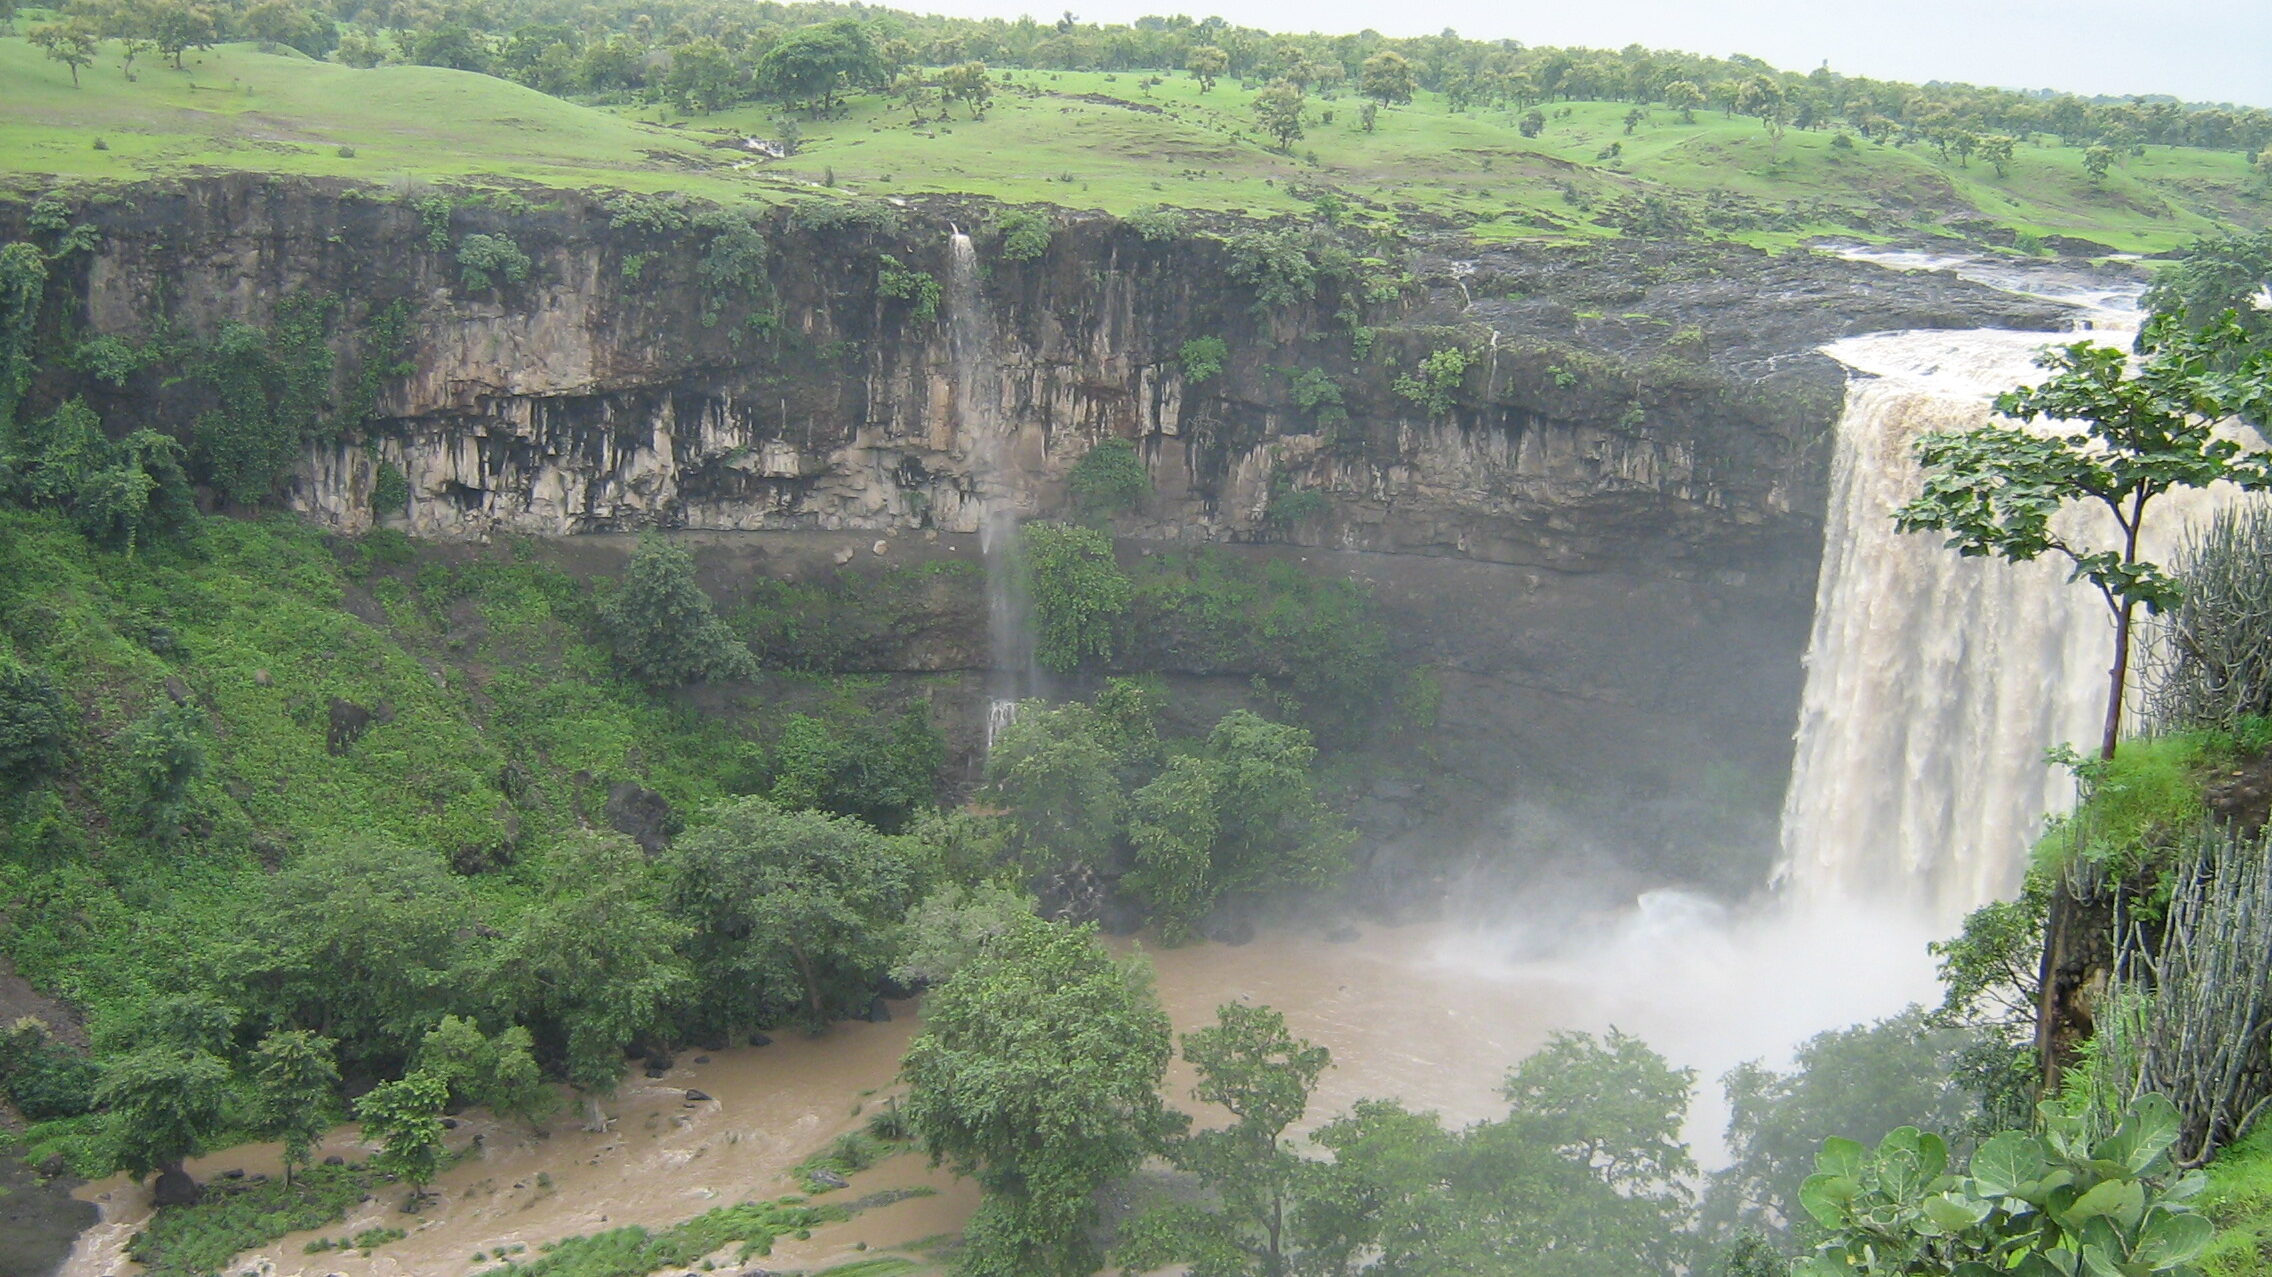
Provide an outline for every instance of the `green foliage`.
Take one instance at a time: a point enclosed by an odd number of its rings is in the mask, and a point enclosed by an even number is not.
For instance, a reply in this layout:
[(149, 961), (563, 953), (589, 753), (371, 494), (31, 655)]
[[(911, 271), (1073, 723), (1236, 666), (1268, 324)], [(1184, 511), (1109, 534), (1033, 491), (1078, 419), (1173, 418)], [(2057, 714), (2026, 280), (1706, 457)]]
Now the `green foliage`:
[(1286, 1128), (1303, 1116), (1320, 1072), (1331, 1065), (1327, 1049), (1291, 1036), (1280, 1013), (1269, 1008), (1227, 1002), (1217, 1008), (1217, 1023), (1182, 1036), (1183, 1055), (1200, 1076), (1193, 1097), (1231, 1111), (1231, 1126), (1192, 1133), (1170, 1142), (1169, 1159), (1217, 1197), (1217, 1208), (1169, 1207), (1133, 1224), (1114, 1258), (1125, 1268), (1149, 1270), (1180, 1261), (1189, 1264), (1194, 1277), (1238, 1277), (1251, 1272), (1286, 1273), (1293, 1255), (1289, 1226), (1298, 1188), (1311, 1168), (1283, 1138)]
[(1299, 86), (1279, 79), (1255, 95), (1251, 105), (1257, 124), (1276, 140), (1278, 149), (1282, 151), (1290, 150), (1292, 142), (1300, 139), (1304, 132), (1305, 95)]
[(1185, 233), (1188, 223), (1184, 215), (1177, 210), (1151, 205), (1133, 210), (1122, 220), (1147, 241), (1156, 242), (1178, 239)]
[(0, 1090), (24, 1117), (36, 1122), (76, 1116), (89, 1111), (100, 1072), (86, 1056), (58, 1039), (45, 1023), (27, 1015), (0, 1030)]
[(600, 630), (620, 665), (633, 677), (655, 688), (743, 676), (753, 667), (747, 650), (715, 614), (711, 600), (695, 580), (693, 559), (685, 549), (659, 534), (642, 534), (619, 589), (599, 609)]
[(1430, 416), (1444, 416), (1456, 405), (1471, 360), (1468, 351), (1458, 347), (1442, 347), (1432, 351), (1421, 360), (1415, 374), (1401, 375), (1394, 382), (1395, 393), (1424, 407)]
[(329, 397), (334, 360), (326, 335), (337, 302), (329, 298), (296, 293), (278, 304), (275, 323), (269, 330), (242, 323), (226, 323), (211, 342), (192, 352), (187, 362), (188, 375), (209, 389), (218, 407), (200, 414), (193, 423), (190, 454), (199, 474), (233, 501), (249, 505), (264, 499), (295, 462), (304, 443), (330, 439), (334, 428)]
[(756, 65), (756, 82), (760, 93), (784, 102), (801, 102), (816, 110), (832, 108), (840, 92), (881, 80), (883, 67), (868, 27), (855, 19), (845, 18), (794, 29), (766, 52)]
[(558, 1107), (558, 1094), (542, 1080), (534, 1056), (533, 1034), (518, 1024), (492, 1035), (484, 1034), (476, 1020), (447, 1014), (422, 1040), (414, 1061), (414, 1072), (440, 1080), (447, 1088), (446, 1110), (475, 1106), (486, 1107), (500, 1116), (538, 1125)]
[(1326, 884), (1342, 870), (1351, 837), (1315, 795), (1311, 774), (1316, 752), (1306, 731), (1241, 710), (1225, 716), (1211, 732), (1200, 755), (1172, 758), (1160, 775), (1133, 795), (1130, 834), (1136, 863), (1124, 886), (1152, 907), (1169, 942), (1180, 941), (1221, 896)]
[(1316, 297), (1318, 269), (1301, 232), (1289, 228), (1241, 231), (1228, 240), (1229, 276), (1253, 289), (1256, 297), (1252, 308), (1256, 314), (1268, 314)]
[(1935, 1023), (1918, 1008), (1885, 1020), (1817, 1034), (1798, 1049), (1793, 1070), (1781, 1073), (1754, 1061), (1739, 1065), (1722, 1079), (1731, 1112), (1727, 1131), (1730, 1165), (1713, 1174), (1706, 1204), (1706, 1220), (1721, 1228), (1777, 1231), (1779, 1223), (1801, 1219), (1800, 1187), (1814, 1167), (1814, 1154), (1824, 1139), (1838, 1133), (1872, 1142), (1898, 1127), (1926, 1125), (1961, 1132), (1973, 1126), (1980, 1106), (1957, 1077), (1957, 1064), (1973, 1036), (1962, 1029)]
[(892, 254), (879, 255), (877, 277), (877, 292), (879, 297), (909, 302), (909, 317), (916, 323), (929, 323), (935, 320), (942, 294), (938, 279), (929, 273), (904, 267)]
[(661, 879), (635, 845), (620, 837), (587, 835), (561, 847), (543, 899), (528, 910), (497, 945), (485, 971), (487, 987), (517, 1022), (556, 1034), (564, 1044), (565, 1079), (592, 1100), (613, 1094), (622, 1071), (625, 1045), (655, 1028), (693, 983), (687, 963), (677, 950), (687, 937), (686, 928), (661, 906)]
[[(2039, 434), (2013, 426), (1987, 426), (1969, 432), (1928, 434), (1916, 447), (1925, 476), (1923, 492), (1895, 514), (1900, 530), (1946, 532), (1947, 546), (1966, 556), (1994, 556), (2017, 563), (2055, 552), (2073, 563), (2073, 578), (2093, 584), (2116, 621), (2116, 650), (2100, 757), (2113, 757), (2119, 734), (2133, 611), (2140, 603), (2156, 614), (2177, 602), (2183, 590), (2173, 576), (2136, 552), (2149, 503), (2174, 488), (2199, 488), (2222, 479), (2255, 489), (2272, 485), (2272, 466), (2215, 434), (2216, 421), (2233, 412), (2272, 406), (2272, 350), (2259, 352), (2234, 375), (2213, 373), (2212, 362), (2230, 355), (2246, 336), (2229, 321), (2195, 334), (2166, 319), (2156, 319), (2139, 338), (2146, 355), (2132, 375), (2127, 352), (2085, 341), (2049, 350), (2037, 361), (2055, 375), (2044, 383), (1998, 396), (1997, 411), (2028, 423), (2040, 418), (2074, 424), (2063, 433)], [(2072, 542), (2051, 527), (2054, 514), (2075, 501), (2105, 509), (2118, 527), (2117, 547), (2096, 549)]]
[(1296, 405), (1321, 427), (1330, 426), (1349, 419), (1344, 405), (1342, 388), (1331, 375), (1318, 368), (1285, 369)]
[(249, 1067), (259, 1124), (264, 1133), (280, 1140), (287, 1183), (292, 1179), (294, 1167), (308, 1165), (315, 1142), (329, 1126), (340, 1078), (334, 1055), (335, 1042), (305, 1030), (272, 1032), (262, 1039), (250, 1056)]
[(1051, 220), (1043, 213), (1031, 210), (1013, 209), (1000, 214), (996, 228), (1001, 238), (1003, 259), (1010, 261), (1030, 261), (1042, 257), (1048, 250), (1052, 233)]
[(470, 901), (461, 882), (447, 874), (438, 855), (359, 839), (307, 850), (286, 868), (242, 894), (234, 937), (214, 958), (223, 986), (241, 991), (250, 1019), (268, 1031), (307, 1026), (339, 1041), (341, 1059), (354, 1065), (402, 1062), (450, 1004), (462, 977), (457, 967), (459, 931), (471, 923)]
[(1052, 707), (1039, 701), (1021, 702), (1017, 717), (1000, 731), (986, 757), (990, 795), (1007, 809), (1015, 850), (1035, 869), (1070, 863), (1098, 863), (1111, 850), (1126, 804), (1106, 726), (1091, 707), (1078, 703)]
[(372, 510), (375, 517), (383, 518), (397, 516), (406, 512), (411, 497), (407, 477), (400, 468), (389, 462), (380, 461), (375, 467), (372, 494)]
[(414, 1204), (442, 1166), (444, 1151), (441, 1117), (450, 1091), (443, 1079), (424, 1073), (413, 1074), (380, 1084), (357, 1099), (353, 1108), (365, 1139), (378, 1141), (381, 1150), (369, 1160), (372, 1169), (410, 1184)]
[(1139, 959), (1117, 963), (1093, 940), (1092, 931), (1032, 920), (1022, 920), (932, 993), (925, 1008), (925, 1028), (904, 1057), (903, 1074), (910, 1088), (905, 1110), (930, 1155), (976, 1177), (985, 1195), (970, 1221), (959, 1269), (971, 1277), (1084, 1277), (1099, 1265), (1087, 1232), (1097, 1216), (1093, 1192), (1133, 1170), (1157, 1141), (1163, 1118), (1157, 1090), (1170, 1052), (1167, 1020), (1153, 995), (1149, 968)]
[(919, 882), (903, 847), (859, 821), (808, 811), (787, 811), (757, 797), (717, 803), (674, 845), (665, 862), (669, 911), (684, 924), (698, 1006), (719, 1031), (773, 1024), (791, 1016), (815, 1028), (862, 1012), (896, 950), (898, 922), (918, 896)]
[(1670, 1067), (1638, 1040), (1613, 1031), (1606, 1039), (1563, 1033), (1511, 1071), (1501, 1092), (1511, 1103), (1508, 1117), (1451, 1133), (1431, 1115), (1412, 1114), (1389, 1102), (1366, 1101), (1319, 1131), (1315, 1139), (1335, 1155), (1306, 1191), (1297, 1219), (1305, 1266), (1334, 1272), (1374, 1253), (1383, 1271), (1414, 1273), (1510, 1271), (1559, 1277), (1674, 1271), (1683, 1247), (1688, 1178), (1695, 1169), (1677, 1138), (1693, 1075)]
[(62, 768), (74, 718), (51, 678), (35, 667), (26, 666), (0, 650), (0, 779), (10, 791), (27, 790), (51, 777)]
[[(2264, 290), (2272, 284), (2272, 228), (2248, 234), (2225, 233), (2195, 241), (2173, 262), (2160, 267), (2141, 304), (2156, 316), (2166, 316), (2189, 328), (2203, 328), (2216, 323), (2229, 314), (2244, 336), (2247, 346), (2261, 349), (2272, 343), (2272, 308), (2263, 301)], [(2229, 352), (2220, 362), (2228, 366), (2238, 361)], [(2253, 418), (2264, 425), (2262, 415)]]
[(0, 246), (0, 452), (6, 451), (10, 441), (9, 435), (31, 381), (35, 355), (34, 342), (38, 318), (48, 274), (46, 257), (34, 244), (18, 242)]
[(785, 807), (817, 810), (855, 817), (887, 832), (897, 832), (936, 800), (939, 776), (945, 761), (945, 743), (919, 705), (887, 720), (875, 715), (820, 717), (800, 713), (788, 715), (774, 744), (771, 798)]
[(1129, 578), (1114, 559), (1110, 536), (1098, 530), (1068, 524), (1039, 522), (1022, 526), (1019, 541), (1020, 569), (1026, 577), (1038, 628), (1034, 658), (1046, 668), (1068, 674), (1090, 658), (1109, 660), (1114, 652), (1114, 624), (1129, 608), (1133, 590)]
[(104, 434), (100, 419), (79, 399), (73, 397), (46, 418), (19, 426), (12, 439), (0, 434), (0, 496), (12, 496), (27, 504), (50, 506), (67, 513), (88, 539), (107, 547), (131, 551), (139, 544), (181, 534), (195, 522), (195, 510), (177, 442), (152, 430), (139, 430), (114, 443)]
[(352, 1167), (309, 1166), (290, 1182), (252, 1179), (209, 1183), (195, 1205), (159, 1209), (128, 1243), (127, 1253), (149, 1277), (203, 1277), (227, 1271), (232, 1258), (288, 1234), (332, 1224), (366, 1200), (376, 1177), (369, 1171)]
[(898, 958), (890, 971), (891, 979), (911, 987), (938, 985), (971, 963), (987, 948), (1035, 913), (1035, 900), (1025, 892), (997, 882), (950, 883), (929, 895), (908, 912)]
[(696, 275), (704, 289), (703, 326), (714, 326), (730, 303), (741, 302), (754, 322), (773, 311), (774, 295), (769, 269), (770, 248), (756, 221), (745, 215), (722, 211), (700, 214), (692, 219), (698, 227), (713, 231), (696, 263)]
[(1963, 1174), (1953, 1172), (1945, 1142), (1909, 1126), (1890, 1132), (1873, 1150), (1848, 1139), (1827, 1140), (1800, 1195), (1808, 1212), (1830, 1235), (1817, 1253), (1793, 1268), (1794, 1277), (1864, 1274), (1941, 1274), (1963, 1277), (2013, 1270), (2051, 1274), (2194, 1274), (2194, 1261), (2212, 1240), (2214, 1225), (2190, 1204), (2207, 1182), (2199, 1173), (2176, 1175), (2167, 1151), (2180, 1132), (2176, 1111), (2165, 1098), (2148, 1094), (2133, 1103), (2114, 1132), (2098, 1138), (2085, 1120), (2049, 1103), (2041, 1106), (2042, 1135), (2007, 1130), (1982, 1143)]
[(229, 1064), (205, 1048), (159, 1043), (107, 1059), (94, 1092), (95, 1105), (104, 1111), (107, 1131), (117, 1152), (118, 1166), (138, 1178), (177, 1166), (185, 1159), (200, 1153), (221, 1129), (233, 1081)]
[(667, 1269), (686, 1269), (731, 1246), (739, 1263), (771, 1252), (772, 1243), (780, 1237), (800, 1234), (823, 1223), (846, 1217), (843, 1208), (807, 1205), (801, 1199), (784, 1198), (776, 1202), (749, 1202), (717, 1208), (659, 1233), (633, 1225), (585, 1237), (570, 1238), (543, 1248), (544, 1253), (526, 1263), (516, 1260), (482, 1271), (479, 1277), (642, 1277)]
[(1195, 384), (1210, 380), (1220, 375), (1228, 358), (1228, 347), (1221, 337), (1204, 336), (1186, 340), (1180, 347), (1179, 357), (1185, 381)]
[(1104, 440), (1082, 455), (1068, 474), (1068, 483), (1076, 508), (1087, 518), (1107, 518), (1134, 510), (1151, 492), (1150, 478), (1132, 441), (1115, 437)]
[(188, 812), (189, 787), (206, 772), (206, 754), (199, 736), (205, 717), (193, 704), (167, 705), (137, 722), (127, 733), (125, 778), (133, 793), (135, 813), (142, 835), (160, 846), (173, 846)]
[(1141, 664), (1218, 672), (1260, 674), (1289, 683), (1309, 724), (1330, 740), (1356, 739), (1396, 688), (1387, 660), (1388, 638), (1376, 603), (1366, 583), (1315, 573), (1298, 564), (1279, 561), (1255, 565), (1209, 549), (1187, 554), (1155, 554), (1139, 562), (1126, 624), (1130, 657)]
[(461, 269), (461, 282), (467, 292), (489, 291), (498, 279), (517, 283), (526, 279), (532, 263), (526, 253), (508, 236), (473, 232), (458, 240), (456, 259)]

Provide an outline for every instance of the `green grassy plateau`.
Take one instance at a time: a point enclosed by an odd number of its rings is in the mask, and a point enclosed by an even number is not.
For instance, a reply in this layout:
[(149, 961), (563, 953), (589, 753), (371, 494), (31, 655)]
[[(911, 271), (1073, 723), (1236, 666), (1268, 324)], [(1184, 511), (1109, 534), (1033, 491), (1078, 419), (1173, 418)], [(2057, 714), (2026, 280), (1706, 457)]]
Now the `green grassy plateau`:
[[(121, 181), (234, 170), (393, 182), (413, 180), (682, 191), (724, 201), (774, 201), (827, 192), (875, 196), (963, 195), (1127, 213), (1150, 204), (1262, 216), (1294, 211), (1330, 191), (1362, 219), (1458, 225), (1485, 239), (1614, 236), (1604, 211), (1655, 196), (1686, 202), (1695, 232), (1781, 248), (1815, 232), (1868, 233), (1972, 221), (2035, 236), (2072, 235), (2126, 251), (2166, 251), (2222, 226), (2255, 226), (2272, 218), (2272, 199), (2240, 153), (2157, 146), (2124, 157), (2102, 183), (2083, 172), (2083, 151), (2046, 136), (2022, 144), (2004, 176), (1988, 163), (1794, 128), (1776, 140), (1752, 118), (1654, 108), (1628, 133), (1625, 102), (1547, 103), (1545, 130), (1525, 139), (1514, 110), (1451, 111), (1436, 94), (1381, 111), (1374, 132), (1361, 129), (1358, 97), (1312, 99), (1306, 135), (1280, 154), (1254, 128), (1250, 93), (1225, 80), (1208, 93), (1184, 74), (1010, 71), (985, 118), (913, 119), (904, 104), (877, 94), (855, 98), (836, 118), (812, 120), (753, 106), (689, 118), (659, 107), (586, 107), (483, 75), (410, 65), (358, 70), (239, 43), (189, 55), (184, 71), (146, 57), (126, 80), (113, 43), (74, 89), (67, 71), (17, 37), (0, 40), (0, 181), (23, 190), (70, 181)], [(793, 124), (804, 144), (790, 160), (764, 160), (732, 144), (747, 136), (778, 138)]]

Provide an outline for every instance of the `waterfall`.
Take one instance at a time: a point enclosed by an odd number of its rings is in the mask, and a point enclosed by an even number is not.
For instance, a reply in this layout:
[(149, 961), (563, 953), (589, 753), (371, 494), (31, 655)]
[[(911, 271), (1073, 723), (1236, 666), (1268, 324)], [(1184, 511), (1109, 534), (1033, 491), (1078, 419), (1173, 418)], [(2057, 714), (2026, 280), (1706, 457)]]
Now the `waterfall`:
[(1921, 434), (1985, 425), (1994, 393), (2040, 376), (2031, 359), (2050, 334), (1974, 331), (1895, 333), (1848, 339), (1825, 349), (1856, 372), (1837, 431), (1816, 612), (1782, 833), (1785, 892), (1802, 908), (1858, 901), (1913, 911), (1943, 925), (2015, 889), (2044, 817), (2072, 801), (2070, 778), (2043, 759), (2046, 750), (2067, 741), (2086, 749), (2097, 737), (2113, 628), (2096, 592), (2067, 582), (2063, 560), (2019, 564), (1956, 555), (1936, 534), (1898, 534), (1891, 515), (1920, 489), (1913, 444)]
[[(1834, 343), (1824, 349), (1856, 372), (1838, 427), (1823, 557), (1792, 776), (1783, 814), (1781, 885), (1800, 907), (1858, 901), (1907, 909), (1947, 930), (1972, 908), (2015, 892), (2046, 815), (2071, 807), (2074, 787), (2064, 770), (2043, 761), (2045, 750), (2065, 743), (2088, 755), (2100, 737), (2113, 639), (2112, 620), (2095, 589), (2068, 579), (2068, 564), (2052, 555), (2027, 564), (1959, 557), (1935, 534), (1895, 533), (1891, 513), (1920, 489), (1912, 442), (1925, 432), (1967, 429), (1988, 422), (1994, 393), (2046, 376), (2031, 360), (2042, 345), (2074, 338), (2041, 333), (1983, 330), (1878, 334)], [(2157, 499), (2140, 545), (2143, 557), (2165, 563), (2187, 529), (2235, 495), (2222, 484), (2208, 491), (2176, 490)], [(2136, 316), (2110, 291), (2082, 323), (2104, 344), (2127, 345)], [(2114, 525), (2104, 513), (2074, 506), (2056, 524), (2071, 541), (2111, 545)], [(2136, 722), (2136, 660), (2126, 721)]]
[(954, 416), (958, 446), (968, 455), (984, 569), (988, 624), (988, 692), (991, 701), (985, 739), (990, 750), (999, 729), (1015, 717), (1015, 701), (1038, 690), (1030, 607), (1017, 566), (1018, 519), (1000, 412), (1000, 361), (994, 350), (994, 322), (981, 288), (974, 245), (968, 235), (956, 228), (951, 235), (945, 303), (952, 365)]

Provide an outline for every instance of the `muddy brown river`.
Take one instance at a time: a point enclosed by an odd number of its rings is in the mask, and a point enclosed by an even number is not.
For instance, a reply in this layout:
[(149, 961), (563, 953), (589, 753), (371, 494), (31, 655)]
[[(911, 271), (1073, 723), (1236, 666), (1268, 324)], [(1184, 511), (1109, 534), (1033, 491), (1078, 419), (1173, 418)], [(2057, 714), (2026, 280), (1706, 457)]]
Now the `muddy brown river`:
[[(1591, 939), (1584, 947), (1525, 951), (1522, 920), (1484, 932), (1440, 924), (1366, 928), (1358, 939), (1337, 943), (1309, 934), (1267, 933), (1249, 945), (1150, 949), (1162, 999), (1179, 1032), (1211, 1022), (1217, 1004), (1236, 999), (1280, 1008), (1295, 1033), (1330, 1047), (1334, 1060), (1311, 1105), (1313, 1127), (1364, 1097), (1396, 1098), (1460, 1124), (1500, 1112), (1495, 1088), (1506, 1070), (1558, 1028), (1635, 1031), (1677, 1062), (1697, 1065), (1704, 1083), (1691, 1134), (1705, 1154), (1719, 1122), (1714, 1079), (1739, 1059), (1777, 1055), (1807, 1032), (1889, 1012), (1932, 990), (1921, 937), (1895, 931), (1873, 940), (1844, 925), (1822, 936), (1778, 918), (1733, 918), (1684, 897), (1657, 896), (1624, 913), (1578, 920)], [(918, 1004), (900, 1003), (890, 1023), (844, 1023), (815, 1038), (786, 1033), (769, 1046), (683, 1055), (665, 1080), (631, 1076), (607, 1110), (615, 1119), (606, 1133), (588, 1133), (566, 1112), (541, 1137), (475, 1113), (451, 1135), (453, 1149), (480, 1137), (480, 1150), (442, 1175), (421, 1215), (401, 1214), (402, 1189), (390, 1187), (341, 1222), (244, 1255), (230, 1270), (283, 1277), (394, 1277), (477, 1272), (472, 1256), (630, 1224), (664, 1228), (719, 1205), (797, 1191), (788, 1170), (861, 1120), (891, 1089), (901, 1053), (920, 1026)], [(936, 1190), (828, 1225), (752, 1266), (809, 1271), (956, 1233), (978, 1199), (974, 1186), (903, 1154), (856, 1176), (841, 1201), (912, 1187)], [(118, 1177), (79, 1190), (104, 1212), (61, 1270), (66, 1277), (133, 1273), (122, 1247), (150, 1212), (147, 1190)], [(1835, 941), (1864, 985), (1792, 974), (1791, 946)], [(379, 1227), (407, 1228), (410, 1236), (371, 1252), (304, 1253), (307, 1241)], [(192, 1164), (200, 1179), (231, 1169), (275, 1173), (273, 1145), (231, 1148)], [(352, 1126), (334, 1130), (323, 1151), (358, 1159), (369, 1155)], [(1191, 1110), (1191, 1074), (1179, 1059), (1167, 1078), (1170, 1101)], [(1780, 984), (1761, 982), (1766, 964), (1786, 975)], [(688, 1087), (713, 1097), (689, 1104)]]

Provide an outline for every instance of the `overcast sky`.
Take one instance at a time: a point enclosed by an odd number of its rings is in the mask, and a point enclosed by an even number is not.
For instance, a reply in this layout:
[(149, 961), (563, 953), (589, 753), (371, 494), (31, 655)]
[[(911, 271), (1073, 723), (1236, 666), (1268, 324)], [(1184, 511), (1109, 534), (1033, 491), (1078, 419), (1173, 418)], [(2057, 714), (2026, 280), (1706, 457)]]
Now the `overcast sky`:
[(1053, 19), (1068, 6), (1085, 21), (1125, 22), (1147, 13), (1217, 14), (1242, 26), (1346, 33), (1369, 27), (1395, 36), (1429, 34), (1450, 26), (1467, 37), (1614, 48), (1630, 43), (1716, 55), (1745, 52), (1787, 69), (1810, 70), (1826, 61), (1837, 72), (1916, 81), (1939, 79), (2015, 88), (2052, 88), (2089, 94), (2167, 93), (2187, 100), (2228, 101), (2272, 108), (2272, 0), (1742, 0), (1425, 0), (1421, 3), (1360, 3), (1356, 0), (1220, 0), (1197, 6), (1124, 0), (1061, 0), (1048, 5), (1003, 0), (901, 0), (897, 7), (962, 15)]

